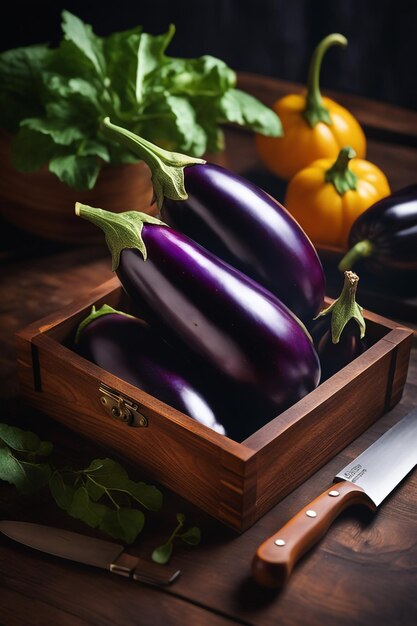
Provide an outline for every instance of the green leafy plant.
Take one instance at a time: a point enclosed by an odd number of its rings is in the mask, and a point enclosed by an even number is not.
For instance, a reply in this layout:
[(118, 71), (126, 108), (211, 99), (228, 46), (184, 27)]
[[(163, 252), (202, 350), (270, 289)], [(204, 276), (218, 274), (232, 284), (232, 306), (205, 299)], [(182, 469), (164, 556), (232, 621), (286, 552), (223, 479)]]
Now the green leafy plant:
[(102, 164), (132, 163), (136, 160), (128, 150), (103, 137), (100, 131), (101, 122), (105, 117), (162, 147), (195, 156), (223, 150), (225, 139), (220, 125), (226, 123), (236, 124), (260, 133), (276, 136), (281, 134), (280, 120), (274, 112), (250, 95), (236, 88), (236, 73), (221, 60), (208, 55), (193, 59), (175, 58), (167, 55), (166, 50), (175, 33), (173, 24), (166, 33), (156, 36), (143, 32), (141, 26), (105, 37), (98, 37), (89, 26), (68, 11), (62, 11), (63, 38), (57, 48), (41, 45), (9, 50), (0, 54), (0, 126), (15, 134), (12, 146), (12, 156), (15, 167), (22, 172), (33, 172), (45, 165), (64, 183), (77, 189), (93, 189)]
[(36, 458), (47, 456), (53, 451), (52, 443), (42, 441), (34, 433), (9, 426), (5, 424), (0, 424), (0, 479), (14, 485), (22, 494), (32, 494), (47, 484), (51, 476), (51, 469), (48, 463), (38, 463)]
[(183, 528), (185, 521), (185, 515), (181, 513), (176, 514), (177, 524), (174, 530), (165, 543), (155, 548), (152, 554), (152, 560), (160, 564), (164, 564), (168, 563), (172, 555), (175, 538), (179, 538), (185, 543), (191, 546), (195, 546), (199, 544), (201, 539), (201, 533), (199, 527), (191, 527), (186, 531), (180, 534), (180, 530)]
[[(4, 424), (0, 424), (0, 479), (14, 485), (23, 494), (33, 494), (48, 485), (51, 494), (57, 505), (71, 516), (82, 521), (86, 524), (128, 544), (133, 543), (143, 528), (146, 516), (136, 505), (155, 512), (160, 510), (163, 502), (162, 493), (156, 487), (130, 480), (126, 470), (116, 462), (108, 458), (93, 460), (86, 469), (78, 470), (67, 467), (60, 469), (54, 467), (51, 462), (39, 462), (39, 458), (48, 457), (53, 451), (52, 443), (40, 440), (37, 434)], [(192, 543), (193, 539), (190, 534), (187, 543)], [(183, 540), (187, 542), (187, 536), (182, 535)]]
[(132, 507), (132, 503), (141, 505), (150, 511), (158, 511), (162, 505), (162, 494), (156, 487), (150, 486), (142, 482), (135, 482), (129, 479), (126, 471), (117, 463), (110, 459), (106, 458), (93, 460), (86, 469), (76, 471), (69, 468), (53, 471), (49, 480), (50, 491), (56, 503), (72, 517), (79, 519), (91, 527), (100, 529), (108, 534), (129, 544), (134, 541), (143, 528), (145, 517), (142, 511)]

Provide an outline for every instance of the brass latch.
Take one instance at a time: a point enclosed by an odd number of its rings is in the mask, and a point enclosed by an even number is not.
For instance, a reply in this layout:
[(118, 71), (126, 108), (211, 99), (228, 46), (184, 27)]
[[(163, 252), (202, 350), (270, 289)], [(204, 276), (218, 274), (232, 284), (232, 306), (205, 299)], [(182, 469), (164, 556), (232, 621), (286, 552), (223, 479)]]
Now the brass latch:
[(147, 417), (142, 414), (138, 409), (138, 405), (134, 403), (131, 399), (121, 394), (115, 390), (103, 384), (101, 384), (99, 388), (100, 396), (100, 402), (108, 414), (112, 417), (132, 427), (146, 427), (149, 425)]

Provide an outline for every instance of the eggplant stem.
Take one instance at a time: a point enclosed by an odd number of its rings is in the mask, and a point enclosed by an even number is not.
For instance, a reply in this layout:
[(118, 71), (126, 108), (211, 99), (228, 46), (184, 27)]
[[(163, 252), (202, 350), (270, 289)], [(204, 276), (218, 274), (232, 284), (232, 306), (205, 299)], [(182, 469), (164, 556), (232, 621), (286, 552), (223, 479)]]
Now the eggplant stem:
[(158, 208), (161, 209), (165, 196), (174, 200), (184, 200), (188, 198), (184, 181), (184, 167), (199, 164), (206, 164), (205, 160), (196, 158), (179, 153), (168, 151), (135, 134), (127, 129), (111, 123), (107, 116), (102, 122), (102, 131), (105, 136), (128, 148), (148, 165), (151, 171), (153, 188)]
[(350, 270), (358, 260), (369, 256), (373, 254), (375, 247), (373, 243), (367, 239), (358, 242), (349, 250), (338, 264), (338, 268), (341, 272), (345, 272), (346, 270)]
[(123, 315), (127, 317), (134, 317), (124, 312), (115, 309), (109, 305), (103, 304), (101, 308), (97, 310), (95, 306), (93, 305), (89, 315), (81, 321), (77, 329), (75, 337), (75, 343), (78, 343), (83, 332), (86, 327), (93, 321), (103, 316), (110, 314), (114, 314)]
[(112, 270), (116, 271), (118, 267), (120, 259), (120, 254), (123, 249), (131, 248), (136, 249), (141, 253), (145, 262), (147, 257), (147, 250), (142, 235), (142, 231), (144, 223), (162, 226), (167, 226), (164, 222), (150, 215), (137, 211), (129, 211), (121, 213), (116, 213), (89, 206), (77, 202), (75, 208), (75, 214), (89, 221), (102, 229), (105, 234), (106, 242), (112, 256)]
[(356, 292), (359, 279), (358, 275), (350, 271), (344, 271), (344, 283), (342, 291), (339, 297), (328, 307), (320, 312), (315, 319), (331, 314), (331, 328), (332, 342), (335, 344), (339, 342), (342, 333), (346, 325), (351, 319), (355, 319), (360, 329), (360, 336), (361, 340), (365, 336), (366, 324), (362, 313), (363, 309), (356, 301)]

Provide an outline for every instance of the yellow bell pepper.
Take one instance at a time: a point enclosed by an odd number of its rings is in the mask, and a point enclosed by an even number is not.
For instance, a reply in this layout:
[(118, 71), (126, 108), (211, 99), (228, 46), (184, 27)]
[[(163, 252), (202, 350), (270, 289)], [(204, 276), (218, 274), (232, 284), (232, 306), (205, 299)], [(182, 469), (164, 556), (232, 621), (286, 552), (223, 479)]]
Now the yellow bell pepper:
[(386, 176), (377, 166), (366, 160), (355, 158), (355, 151), (350, 147), (344, 147), (340, 151), (336, 161), (332, 159), (318, 159), (295, 175), (288, 184), (284, 203), (287, 209), (299, 223), (306, 233), (317, 247), (328, 247), (346, 250), (348, 245), (348, 237), (351, 226), (358, 216), (378, 200), (390, 194), (390, 188)]
[(360, 158), (364, 158), (366, 153), (366, 140), (362, 128), (350, 112), (332, 100), (321, 96), (319, 85), (320, 68), (324, 54), (332, 45), (347, 46), (347, 40), (343, 35), (335, 33), (328, 36), (319, 43), (314, 52), (310, 63), (306, 95), (290, 94), (276, 101), (272, 108), (281, 119), (283, 130), (283, 137), (269, 137), (259, 134), (255, 136), (256, 151), (266, 168), (279, 177), (288, 180), (299, 171), (316, 159), (330, 157), (335, 158), (342, 147), (348, 145), (352, 146)]

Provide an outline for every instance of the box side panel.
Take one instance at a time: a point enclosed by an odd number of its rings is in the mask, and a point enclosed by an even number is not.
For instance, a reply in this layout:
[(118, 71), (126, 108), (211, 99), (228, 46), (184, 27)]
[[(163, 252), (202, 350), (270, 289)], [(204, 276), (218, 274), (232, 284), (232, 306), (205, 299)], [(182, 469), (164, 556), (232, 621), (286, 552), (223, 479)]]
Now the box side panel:
[(403, 392), (404, 386), (406, 382), (413, 339), (413, 333), (410, 329), (397, 328), (381, 341), (383, 341), (393, 346), (393, 355), (391, 367), (392, 372), (391, 385), (387, 388), (386, 407), (386, 412), (394, 407), (401, 399)]
[[(379, 357), (360, 371), (355, 371), (354, 366), (345, 368), (347, 383), (332, 394), (327, 394), (326, 399), (287, 427), (277, 438), (264, 445), (257, 453), (258, 469), (258, 496), (256, 508), (257, 519), (315, 472), (364, 431), (387, 410), (387, 389), (391, 389), (393, 380), (396, 380), (396, 393), (398, 393), (400, 381), (405, 381), (404, 375), (397, 380), (397, 345), (387, 342), (379, 344)], [(321, 386), (332, 386), (332, 378)], [(401, 368), (404, 368), (405, 354), (401, 359)], [(342, 371), (336, 375), (342, 376)]]
[[(35, 387), (32, 369), (33, 364), (30, 344), (22, 348), (19, 366), (22, 394), (28, 404), (96, 443), (102, 445), (121, 460), (125, 459), (142, 469), (153, 479), (173, 490), (222, 522), (236, 530), (241, 530), (245, 489), (245, 460), (228, 451), (226, 445), (221, 446), (167, 418), (155, 408), (155, 402), (138, 402), (139, 410), (148, 420), (148, 427), (131, 427), (109, 416), (101, 405), (99, 388), (101, 381), (111, 387), (115, 387), (113, 376), (104, 372), (100, 380), (86, 368), (75, 367), (73, 362), (62, 358), (61, 347), (57, 346), (56, 354), (35, 345), (31, 347), (36, 355), (35, 366), (39, 368), (40, 386)], [(227, 516), (224, 512), (225, 499), (230, 509)], [(237, 488), (233, 493), (228, 486), (236, 484)], [(239, 444), (228, 442), (239, 448)]]

